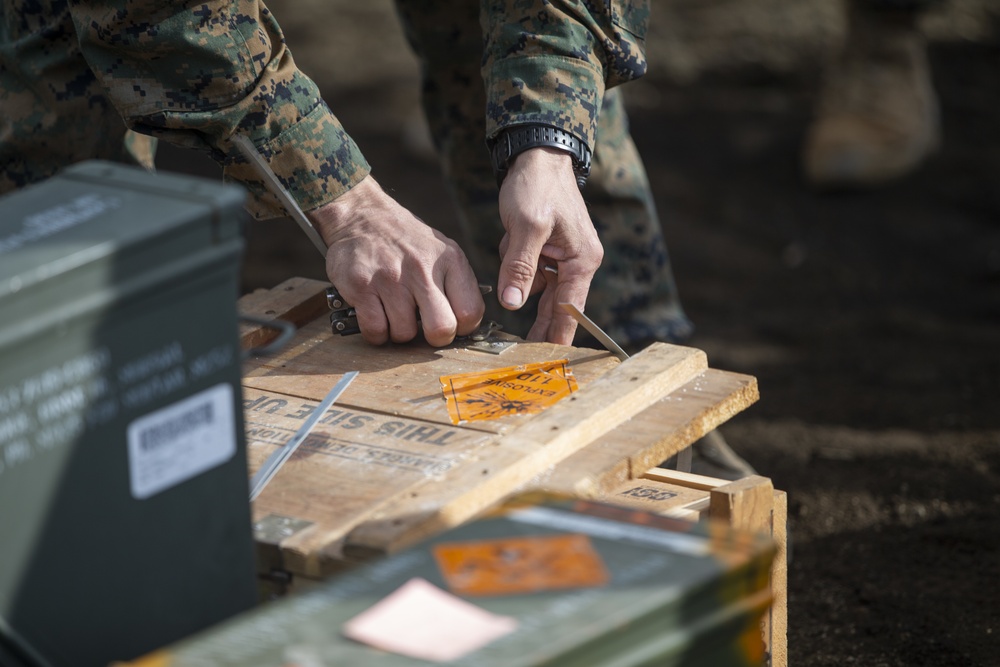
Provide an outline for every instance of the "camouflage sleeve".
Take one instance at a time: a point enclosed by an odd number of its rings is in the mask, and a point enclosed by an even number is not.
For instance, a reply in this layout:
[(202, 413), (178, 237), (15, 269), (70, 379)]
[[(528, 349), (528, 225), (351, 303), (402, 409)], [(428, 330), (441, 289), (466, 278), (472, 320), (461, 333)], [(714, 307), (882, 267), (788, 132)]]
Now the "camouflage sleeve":
[(645, 73), (644, 39), (649, 17), (649, 0), (481, 0), (481, 20), (485, 43), (482, 72), (487, 94), (487, 136), (492, 137), (503, 127), (530, 122), (546, 123), (571, 132), (594, 148), (598, 116), (605, 89), (639, 77)]
[(224, 167), (224, 178), (245, 184), (253, 196), (248, 208), (258, 218), (282, 215), (280, 204), (268, 192), (230, 140), (233, 135), (246, 135), (251, 139), (302, 208), (308, 211), (331, 201), (363, 179), (370, 171), (364, 156), (323, 101), (315, 83), (297, 69), (277, 21), (263, 3), (256, 0), (202, 0), (198, 3), (155, 0), (71, 0), (71, 10), (84, 57), (129, 127), (183, 146), (206, 150)]

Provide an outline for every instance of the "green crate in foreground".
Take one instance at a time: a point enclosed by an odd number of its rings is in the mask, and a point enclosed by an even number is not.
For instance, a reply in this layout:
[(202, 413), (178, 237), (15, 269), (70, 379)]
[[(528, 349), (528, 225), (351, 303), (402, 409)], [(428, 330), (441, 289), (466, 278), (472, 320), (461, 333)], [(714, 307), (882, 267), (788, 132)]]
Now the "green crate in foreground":
[[(734, 532), (721, 525), (691, 524), (601, 504), (540, 496), (521, 496), (490, 515), (447, 532), (423, 544), (333, 578), (313, 591), (273, 602), (135, 662), (131, 667), (262, 667), (276, 665), (359, 665), (385, 667), (433, 663), (380, 650), (344, 637), (344, 624), (417, 577), (454, 594), (482, 609), (517, 621), (516, 630), (446, 664), (471, 667), (584, 666), (588, 667), (689, 666), (732, 667), (761, 664), (764, 658), (759, 623), (769, 604), (768, 574), (775, 547), (767, 538)], [(411, 623), (434, 623), (434, 619), (417, 613)]]

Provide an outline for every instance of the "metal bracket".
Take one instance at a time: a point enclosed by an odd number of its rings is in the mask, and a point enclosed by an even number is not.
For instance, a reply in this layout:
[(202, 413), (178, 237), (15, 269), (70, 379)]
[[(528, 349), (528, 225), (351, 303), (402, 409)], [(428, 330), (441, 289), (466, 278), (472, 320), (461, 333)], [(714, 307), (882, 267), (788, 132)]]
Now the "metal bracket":
[(332, 286), (326, 289), (327, 302), (330, 309), (330, 317), (331, 329), (334, 334), (339, 334), (343, 336), (360, 333), (355, 308), (346, 302), (336, 289)]
[(498, 355), (517, 344), (518, 341), (494, 339), (489, 340), (477, 341), (466, 345), (465, 349), (473, 350)]
[(295, 333), (296, 329), (295, 325), (290, 322), (278, 319), (274, 319), (268, 320), (254, 316), (243, 314), (239, 314), (239, 319), (248, 323), (272, 329), (278, 330), (279, 334), (275, 339), (261, 346), (248, 349), (243, 351), (243, 359), (245, 360), (253, 356), (263, 355), (275, 353), (285, 346)]
[(494, 321), (489, 321), (474, 332), (467, 336), (456, 337), (455, 343), (468, 349), (493, 354), (499, 354), (515, 345), (517, 341), (498, 337), (496, 334), (500, 333), (503, 326)]
[(285, 539), (306, 528), (314, 523), (303, 519), (273, 514), (269, 514), (253, 524), (255, 540), (272, 544), (278, 544)]

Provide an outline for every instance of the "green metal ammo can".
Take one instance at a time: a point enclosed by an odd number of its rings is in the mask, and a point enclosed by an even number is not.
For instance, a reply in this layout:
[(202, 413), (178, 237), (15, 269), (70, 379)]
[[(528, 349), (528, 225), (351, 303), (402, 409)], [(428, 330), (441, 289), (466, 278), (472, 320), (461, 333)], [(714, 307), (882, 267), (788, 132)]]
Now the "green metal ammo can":
[(243, 189), (189, 177), (160, 175), (102, 162), (79, 163), (52, 179), (0, 198), (0, 660), (1, 664), (88, 667), (131, 658), (252, 607), (256, 600), (236, 306), (242, 247)]
[[(624, 508), (570, 499), (547, 499), (538, 494), (514, 498), (502, 507), (405, 550), (330, 578), (310, 591), (269, 602), (124, 667), (273, 667), (279, 664), (380, 667), (422, 667), (441, 660), (451, 667), (762, 667), (765, 659), (759, 624), (770, 602), (768, 575), (775, 551), (769, 537), (732, 532), (728, 527), (686, 523)], [(399, 654), (379, 641), (371, 645), (349, 639), (344, 630), (349, 623), (415, 580), (421, 580), (507, 622), (509, 633), (450, 655), (442, 652), (476, 625), (463, 613), (443, 619), (433, 597), (419, 597), (417, 603), (397, 605), (381, 623), (383, 638), (423, 644), (415, 656)]]

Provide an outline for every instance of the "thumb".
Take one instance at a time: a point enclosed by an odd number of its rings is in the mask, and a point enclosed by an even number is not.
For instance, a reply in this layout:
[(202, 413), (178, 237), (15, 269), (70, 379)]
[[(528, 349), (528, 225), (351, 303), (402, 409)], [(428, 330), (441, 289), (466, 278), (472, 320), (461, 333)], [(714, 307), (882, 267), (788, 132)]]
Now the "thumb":
[(509, 244), (502, 260), (498, 282), (499, 300), (504, 307), (511, 310), (515, 310), (523, 306), (530, 293), (535, 277), (542, 248), (544, 244), (544, 239), (533, 239), (530, 235), (520, 238), (513, 234), (509, 239)]

